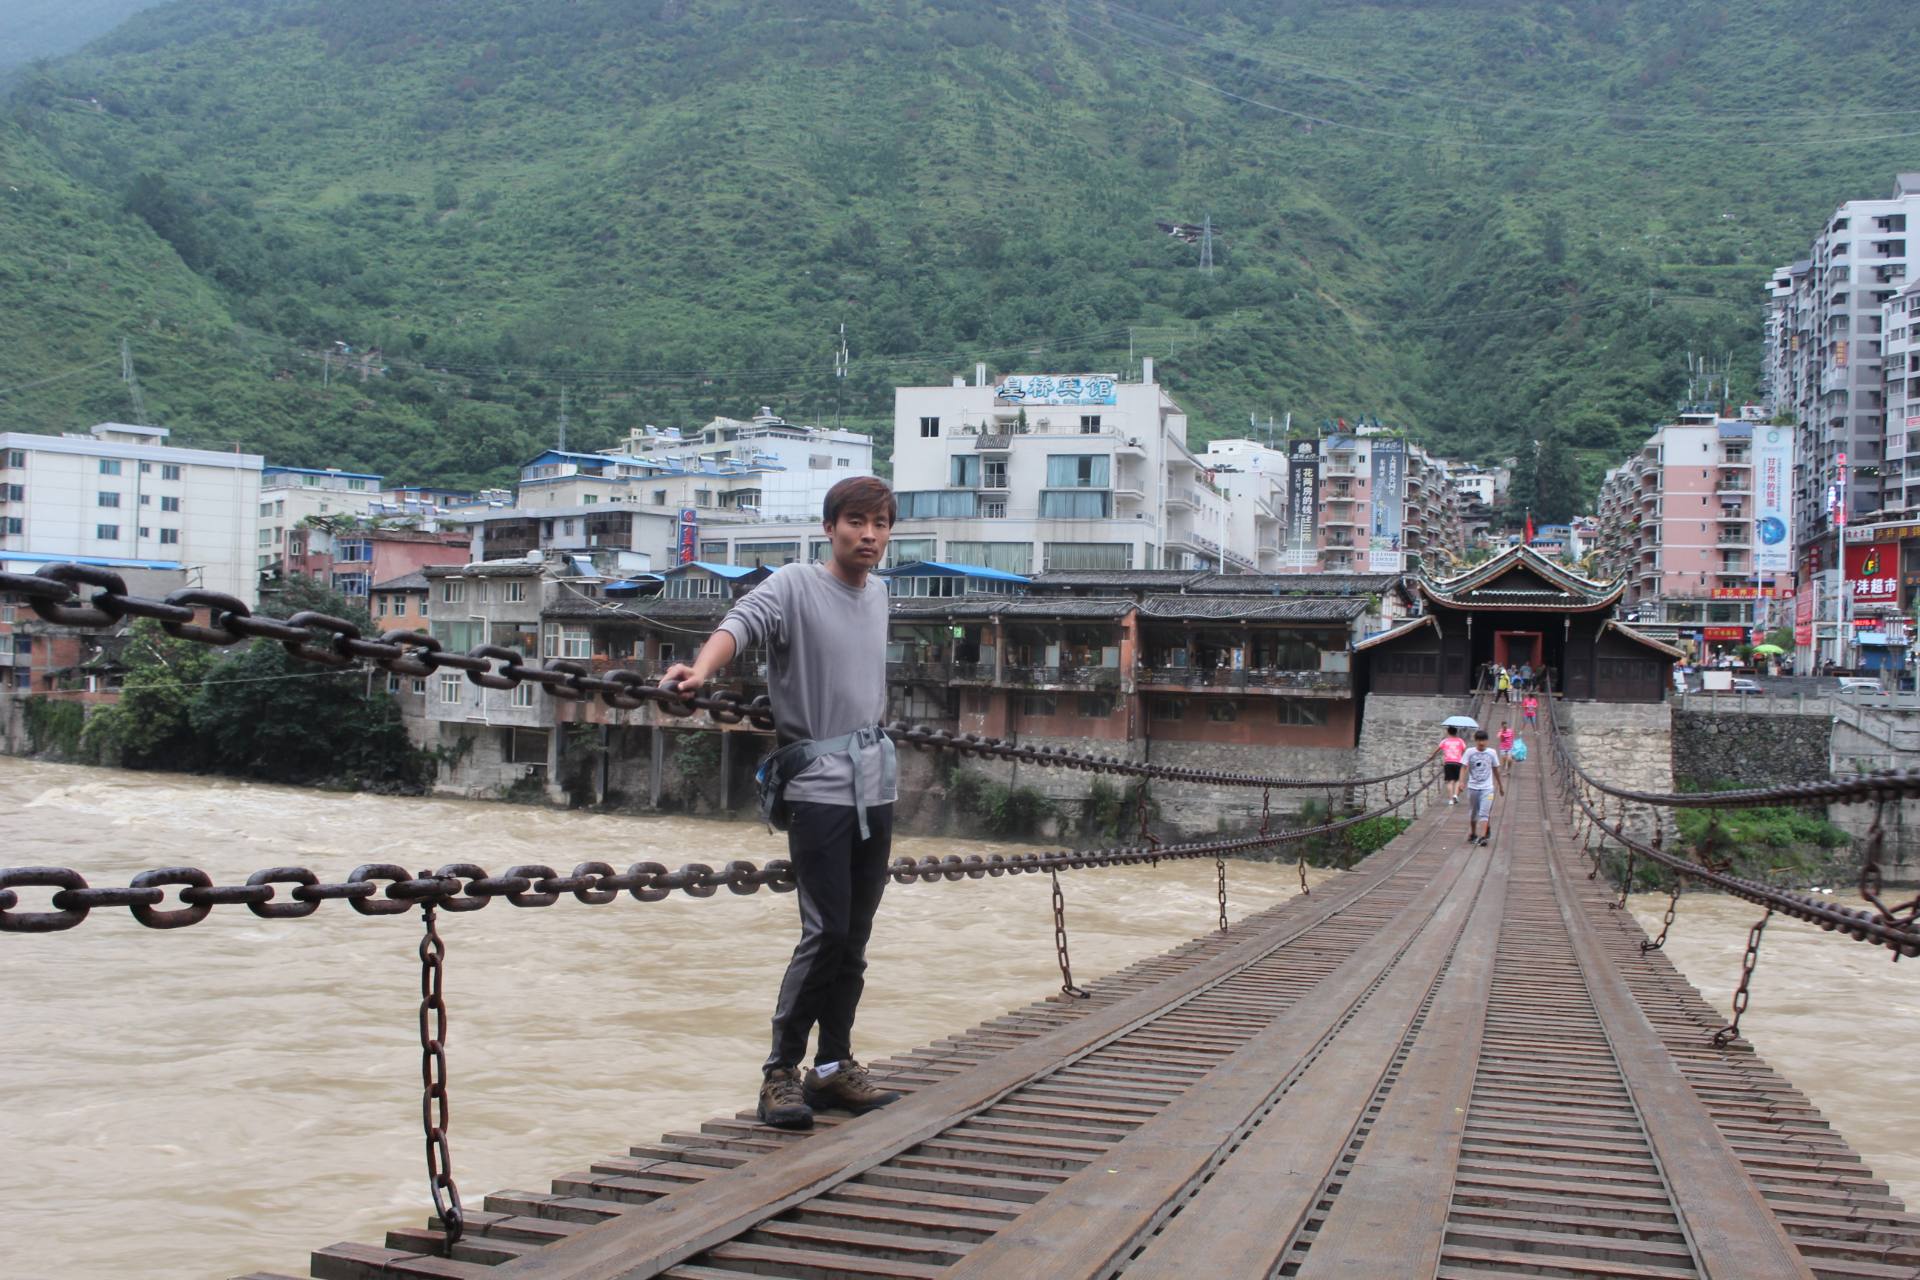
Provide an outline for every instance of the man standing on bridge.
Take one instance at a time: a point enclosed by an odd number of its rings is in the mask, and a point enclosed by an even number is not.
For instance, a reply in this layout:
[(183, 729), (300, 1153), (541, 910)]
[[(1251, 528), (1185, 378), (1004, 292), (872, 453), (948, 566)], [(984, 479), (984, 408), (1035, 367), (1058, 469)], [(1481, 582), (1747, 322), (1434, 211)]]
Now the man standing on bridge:
[[(737, 602), (689, 665), (676, 664), (662, 678), (689, 695), (713, 678), (741, 649), (757, 644), (768, 653), (768, 681), (779, 746), (762, 766), (762, 802), (770, 822), (786, 827), (801, 919), (801, 936), (780, 987), (758, 1106), (760, 1121), (779, 1128), (810, 1129), (815, 1109), (836, 1108), (862, 1114), (897, 1100), (900, 1094), (879, 1088), (852, 1055), (851, 1031), (864, 986), (865, 952), (888, 873), (897, 775), (894, 745), (880, 728), (886, 709), (885, 658), (889, 613), (886, 586), (869, 575), (881, 564), (897, 511), (895, 496), (882, 480), (855, 476), (835, 484), (825, 497), (823, 516), (832, 554), (827, 563), (789, 563)], [(802, 1076), (799, 1069), (815, 1024), (820, 1029), (814, 1067)]]
[(1488, 747), (1489, 734), (1483, 729), (1475, 732), (1473, 748), (1463, 758), (1466, 774), (1466, 792), (1469, 803), (1469, 843), (1484, 846), (1490, 844), (1490, 820), (1495, 788), (1504, 796), (1504, 783), (1501, 776), (1500, 755)]

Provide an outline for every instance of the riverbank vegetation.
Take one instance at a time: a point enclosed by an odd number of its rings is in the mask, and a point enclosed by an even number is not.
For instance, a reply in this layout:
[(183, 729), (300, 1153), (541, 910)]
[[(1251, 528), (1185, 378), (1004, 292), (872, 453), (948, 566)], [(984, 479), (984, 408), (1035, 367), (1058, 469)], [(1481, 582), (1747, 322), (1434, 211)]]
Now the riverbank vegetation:
[[(1672, 810), (1677, 836), (1676, 852), (1701, 865), (1722, 866), (1735, 875), (1785, 887), (1825, 885), (1853, 877), (1852, 837), (1817, 810), (1787, 807), (1722, 810)], [(1634, 890), (1670, 889), (1674, 874), (1644, 858), (1634, 859)], [(1618, 884), (1626, 869), (1626, 854), (1612, 847), (1604, 857), (1612, 883)], [(1737, 790), (1741, 784), (1721, 781), (1708, 787), (1684, 786), (1683, 790)]]
[[(228, 650), (170, 637), (157, 623), (142, 619), (117, 638), (123, 683), (119, 701), (87, 711), (70, 696), (47, 695), (28, 700), (29, 741), (33, 751), (83, 763), (222, 774), (275, 782), (411, 793), (424, 791), (434, 775), (433, 755), (412, 746), (382, 674), (357, 667), (337, 671), (294, 660), (280, 644), (259, 639)], [(285, 584), (279, 602), (286, 613), (312, 610), (346, 618), (371, 634), (372, 619), (318, 582), (296, 577)]]

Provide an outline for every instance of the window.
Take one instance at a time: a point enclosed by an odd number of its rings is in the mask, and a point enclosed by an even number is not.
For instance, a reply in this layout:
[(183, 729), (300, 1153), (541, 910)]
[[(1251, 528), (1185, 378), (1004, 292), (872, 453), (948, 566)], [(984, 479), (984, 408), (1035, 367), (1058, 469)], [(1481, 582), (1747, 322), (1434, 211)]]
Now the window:
[(979, 511), (979, 517), (990, 519), (1002, 519), (1006, 517), (1006, 501), (1002, 499), (983, 499), (980, 504)]
[(1208, 717), (1210, 722), (1219, 723), (1231, 723), (1237, 719), (1237, 704), (1230, 700), (1215, 699), (1208, 702)]
[(119, 460), (101, 459), (98, 464), (98, 474), (103, 475), (117, 476), (122, 474), (122, 465)]
[(940, 421), (938, 417), (930, 417), (924, 416), (919, 419), (920, 433), (921, 438), (934, 438), (940, 436)]
[(701, 489), (695, 491), (695, 507), (709, 507), (713, 505), (713, 494), (711, 490)]
[(798, 560), (801, 546), (798, 542), (741, 542), (736, 545), (733, 563), (743, 566), (760, 566), (776, 567)]
[(1327, 723), (1324, 703), (1306, 699), (1280, 699), (1277, 703), (1277, 715), (1279, 723), (1286, 725), (1319, 726)]
[(166, 512), (179, 512), (181, 508), (181, 498), (172, 496), (162, 496), (161, 501), (161, 511)]
[(1046, 483), (1047, 488), (1105, 488), (1109, 486), (1111, 458), (1106, 455), (1048, 455)]
[(822, 454), (810, 454), (809, 459), (809, 468), (814, 470), (831, 469), (832, 460), (830, 455)]
[(928, 537), (897, 538), (890, 541), (887, 553), (888, 567), (928, 561), (935, 558), (935, 539)]
[(151, 501), (151, 494), (144, 494), (139, 495), (139, 505), (150, 505)]
[(490, 597), (489, 585), (484, 579), (476, 582), (474, 599), (476, 603), (486, 603)]
[(977, 455), (967, 454), (950, 457), (949, 486), (959, 488), (973, 488), (979, 485), (980, 470), (979, 465), (980, 460)]
[(1150, 700), (1150, 718), (1155, 721), (1169, 722), (1183, 720), (1185, 710), (1185, 698), (1158, 697)]
[(842, 468), (846, 468), (851, 466), (852, 462), (850, 458), (835, 458), (835, 465)]
[(1051, 694), (1025, 694), (1022, 699), (1022, 712), (1023, 716), (1042, 717), (1053, 717), (1057, 710), (1057, 697)]
[(652, 491), (652, 499), (653, 505), (663, 507), (667, 505), (667, 490), (663, 489), (657, 489)]
[(257, 538), (257, 545), (264, 547), (271, 545), (274, 541), (273, 530), (267, 528), (263, 528), (258, 531)]
[(1079, 421), (1081, 434), (1095, 434), (1101, 430), (1101, 415), (1081, 415)]
[(968, 490), (935, 490), (931, 491), (910, 491), (896, 493), (900, 520), (946, 518), (969, 518), (977, 515), (977, 494)]
[(0, 531), (9, 534), (23, 534), (23, 519), (19, 517), (6, 517), (0, 520)]
[(141, 474), (145, 474), (150, 473), (152, 468), (151, 463), (143, 461), (138, 464), (138, 469)]
[(1032, 572), (1032, 544), (1027, 542), (1001, 542), (949, 540), (946, 546), (945, 558), (947, 562), (988, 568), (1023, 575)]
[(400, 692), (401, 684), (401, 677), (390, 674), (387, 678), (387, 692), (391, 695), (396, 695)]
[(159, 540), (162, 545), (178, 545), (180, 540), (180, 530), (173, 528), (161, 528), (159, 532)]
[(1008, 458), (985, 458), (982, 463), (982, 479), (980, 487), (992, 490), (1003, 490), (1008, 487), (1007, 480)]
[(1133, 548), (1131, 544), (1095, 543), (1044, 543), (1044, 570), (1071, 569), (1128, 569), (1132, 567)]
[(449, 579), (442, 583), (442, 603), (462, 603), (465, 598), (465, 584), (461, 581)]
[(26, 455), (24, 450), (8, 450), (5, 455), (5, 465), (12, 469), (26, 466)]
[(523, 682), (512, 689), (512, 696), (510, 700), (510, 705), (515, 708), (532, 708), (535, 704), (535, 686), (531, 683)]
[(371, 541), (363, 539), (352, 539), (339, 541), (335, 560), (341, 562), (371, 562)]
[(422, 696), (426, 693), (427, 687), (427, 681), (423, 678), (414, 678), (411, 683), (411, 690), (413, 694)]
[(141, 525), (138, 529), (138, 538), (145, 539), (151, 537), (151, 532), (149, 527)]
[(364, 491), (367, 487), (367, 483), (364, 479), (350, 478), (346, 481), (348, 489), (354, 491)]
[(1041, 491), (1038, 514), (1043, 518), (1104, 519), (1111, 515), (1111, 494), (1105, 491), (1089, 492), (1067, 491)]
[(117, 508), (121, 505), (120, 501), (121, 495), (117, 492), (102, 492), (97, 493), (97, 506), (105, 508)]
[(545, 631), (544, 656), (550, 658), (575, 659), (586, 659), (592, 656), (591, 629), (585, 626), (569, 626), (549, 624)]
[(526, 598), (526, 584), (521, 581), (510, 581), (505, 584), (506, 591), (505, 600), (510, 603), (524, 602)]
[(581, 498), (582, 505), (593, 505), (598, 503), (599, 499), (598, 495), (590, 494), (585, 494)]
[(454, 705), (462, 702), (462, 687), (464, 680), (460, 673), (452, 671), (445, 671), (440, 674), (440, 702), (444, 705)]
[(377, 598), (375, 616), (385, 618), (388, 614), (388, 596), (382, 594)]
[(24, 484), (11, 484), (0, 485), (0, 498), (9, 501), (24, 501)]
[(1079, 713), (1082, 718), (1107, 718), (1113, 714), (1116, 703), (1114, 696), (1106, 694), (1088, 694), (1079, 696)]
[(549, 741), (549, 733), (545, 730), (509, 729), (507, 733), (507, 764), (546, 766)]
[(120, 527), (116, 524), (97, 524), (95, 536), (98, 540), (109, 541), (118, 541), (120, 536)]

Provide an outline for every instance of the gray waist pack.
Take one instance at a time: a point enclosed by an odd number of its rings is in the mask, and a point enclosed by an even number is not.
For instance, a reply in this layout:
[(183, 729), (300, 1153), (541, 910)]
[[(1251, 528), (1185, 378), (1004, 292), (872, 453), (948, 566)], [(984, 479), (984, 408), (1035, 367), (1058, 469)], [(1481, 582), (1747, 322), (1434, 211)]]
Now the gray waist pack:
[(761, 815), (771, 831), (786, 831), (790, 823), (790, 809), (784, 793), (788, 783), (821, 758), (838, 754), (848, 755), (851, 765), (854, 803), (862, 839), (870, 837), (860, 753), (866, 747), (878, 745), (883, 749), (883, 791), (893, 791), (897, 781), (897, 756), (892, 741), (878, 725), (828, 739), (795, 741), (775, 750), (761, 762), (755, 774)]

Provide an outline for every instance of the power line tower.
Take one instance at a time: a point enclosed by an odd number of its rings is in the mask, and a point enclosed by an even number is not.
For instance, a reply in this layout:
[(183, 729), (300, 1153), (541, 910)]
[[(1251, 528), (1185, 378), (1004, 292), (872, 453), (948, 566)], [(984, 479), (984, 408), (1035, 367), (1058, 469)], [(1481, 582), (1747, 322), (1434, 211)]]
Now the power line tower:
[(147, 413), (143, 397), (134, 369), (129, 340), (123, 337), (121, 343), (122, 377), (128, 388), (133, 412), (133, 425), (151, 425), (147, 420)]
[(839, 326), (839, 338), (834, 357), (835, 401), (835, 428), (839, 429), (841, 425), (841, 396), (849, 365), (849, 351), (846, 339), (846, 327), (843, 321)]
[(1204, 272), (1211, 272), (1214, 266), (1213, 247), (1213, 235), (1210, 212), (1203, 217), (1200, 242), (1200, 269)]

